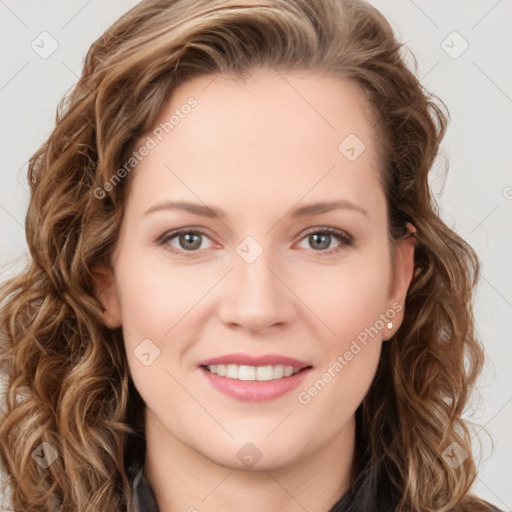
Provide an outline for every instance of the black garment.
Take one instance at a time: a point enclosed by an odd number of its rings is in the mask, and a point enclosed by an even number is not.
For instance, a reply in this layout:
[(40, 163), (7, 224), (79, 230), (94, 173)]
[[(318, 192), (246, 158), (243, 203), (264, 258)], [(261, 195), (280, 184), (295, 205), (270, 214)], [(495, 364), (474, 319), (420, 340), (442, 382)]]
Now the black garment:
[(158, 509), (154, 495), (151, 488), (142, 473), (142, 466), (136, 473), (132, 483), (133, 495), (133, 506), (131, 512), (158, 512)]

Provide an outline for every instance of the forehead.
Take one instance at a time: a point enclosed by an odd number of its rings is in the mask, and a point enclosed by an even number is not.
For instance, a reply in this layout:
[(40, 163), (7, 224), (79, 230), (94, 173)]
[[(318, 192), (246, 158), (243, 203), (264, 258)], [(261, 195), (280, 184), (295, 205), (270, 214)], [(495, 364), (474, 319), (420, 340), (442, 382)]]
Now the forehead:
[(182, 84), (173, 91), (163, 106), (153, 127), (134, 147), (139, 147), (151, 138), (155, 145), (140, 162), (133, 174), (133, 187), (148, 196), (174, 192), (182, 199), (203, 197), (206, 202), (211, 198), (234, 202), (237, 198), (241, 203), (280, 197), (285, 201), (296, 201), (306, 194), (326, 195), (342, 189), (355, 200), (371, 187), (379, 187), (379, 161), (370, 110), (359, 89), (351, 82), (309, 72), (280, 73), (269, 70), (257, 70), (244, 82), (223, 74), (197, 77)]

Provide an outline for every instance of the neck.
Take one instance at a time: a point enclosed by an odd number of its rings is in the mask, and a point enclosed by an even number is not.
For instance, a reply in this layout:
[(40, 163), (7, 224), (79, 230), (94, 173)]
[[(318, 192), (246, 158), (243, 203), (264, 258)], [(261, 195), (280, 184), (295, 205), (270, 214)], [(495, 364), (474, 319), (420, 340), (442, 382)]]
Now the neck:
[(351, 419), (336, 438), (325, 443), (321, 449), (306, 457), (298, 458), (283, 464), (275, 464), (271, 467), (258, 463), (258, 469), (244, 470), (219, 464), (188, 446), (171, 434), (147, 409), (145, 430), (147, 447), (144, 473), (154, 493), (160, 512), (175, 512), (179, 511), (202, 512), (217, 510), (238, 512), (242, 502), (244, 512), (295, 512), (303, 510), (310, 512), (327, 512), (349, 488), (352, 476), (355, 442), (355, 418)]

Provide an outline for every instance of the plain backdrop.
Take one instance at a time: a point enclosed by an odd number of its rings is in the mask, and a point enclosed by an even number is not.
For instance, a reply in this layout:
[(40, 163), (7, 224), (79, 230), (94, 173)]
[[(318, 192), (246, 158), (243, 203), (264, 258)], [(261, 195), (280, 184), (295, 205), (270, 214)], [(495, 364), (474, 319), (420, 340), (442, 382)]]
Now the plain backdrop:
[[(470, 409), (471, 419), (484, 427), (490, 435), (475, 435), (475, 446), (479, 459), (479, 474), (472, 491), (506, 510), (512, 510), (512, 457), (510, 429), (512, 417), (512, 388), (510, 380), (512, 315), (512, 240), (511, 233), (512, 191), (511, 154), (512, 130), (512, 0), (372, 0), (373, 4), (388, 18), (401, 40), (412, 50), (418, 61), (418, 75), (424, 85), (446, 103), (452, 116), (441, 150), (451, 167), (443, 180), (443, 160), (439, 160), (432, 175), (432, 186), (438, 198), (444, 220), (475, 248), (483, 264), (475, 304), (479, 333), (487, 353), (487, 361)], [(0, 0), (0, 104), (1, 108), (0, 235), (0, 282), (19, 271), (27, 259), (23, 225), (28, 201), (27, 161), (48, 135), (53, 126), (58, 102), (78, 79), (85, 54), (90, 45), (115, 20), (137, 2), (133, 0), (28, 1)]]

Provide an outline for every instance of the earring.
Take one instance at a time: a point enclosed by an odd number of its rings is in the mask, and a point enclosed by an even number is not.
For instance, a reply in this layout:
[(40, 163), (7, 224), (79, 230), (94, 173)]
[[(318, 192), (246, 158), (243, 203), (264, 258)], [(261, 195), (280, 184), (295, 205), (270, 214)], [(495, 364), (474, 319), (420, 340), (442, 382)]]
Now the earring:
[(393, 325), (393, 324), (390, 320), (387, 324), (387, 328), (390, 329), (392, 329)]

